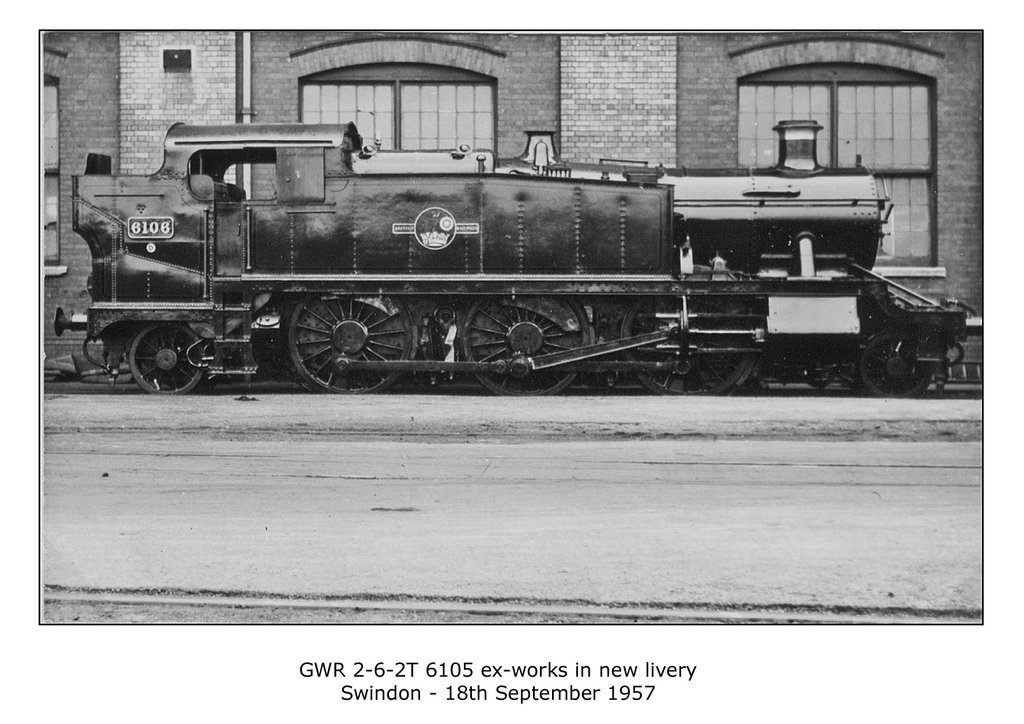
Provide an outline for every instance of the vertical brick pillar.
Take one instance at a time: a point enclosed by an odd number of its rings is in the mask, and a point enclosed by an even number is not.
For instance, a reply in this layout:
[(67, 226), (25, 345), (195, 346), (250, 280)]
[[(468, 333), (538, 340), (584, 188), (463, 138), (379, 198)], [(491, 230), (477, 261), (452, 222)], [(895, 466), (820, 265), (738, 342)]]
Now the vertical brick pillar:
[(567, 161), (594, 162), (603, 157), (624, 158), (674, 165), (676, 157), (677, 69), (676, 36), (618, 35), (596, 35), (592, 36), (564, 36), (561, 41), (561, 154)]

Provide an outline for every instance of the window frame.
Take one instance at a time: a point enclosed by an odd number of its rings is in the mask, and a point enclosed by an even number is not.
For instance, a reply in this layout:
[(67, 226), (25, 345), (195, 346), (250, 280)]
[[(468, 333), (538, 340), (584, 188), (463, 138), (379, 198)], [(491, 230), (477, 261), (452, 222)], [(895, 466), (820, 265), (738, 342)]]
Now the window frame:
[[(41, 101), (44, 127), (42, 137), (43, 151), (42, 208), (42, 253), (44, 267), (56, 268), (60, 265), (61, 257), (61, 213), (60, 193), (61, 183), (60, 160), (60, 98), (59, 81), (56, 77), (46, 74), (44, 78)], [(55, 158), (51, 159), (46, 152), (49, 146), (49, 139), (45, 132), (47, 117), (50, 112), (48, 102), (49, 88), (53, 88), (53, 104), (52, 111), (56, 125)], [(47, 225), (54, 223), (54, 254), (50, 253), (47, 242)], [(52, 184), (54, 188), (53, 195), (54, 214), (52, 220), (48, 217), (49, 195), (49, 188)]]
[(769, 70), (742, 77), (737, 84), (736, 108), (739, 114), (741, 88), (765, 86), (828, 85), (829, 116), (828, 123), (829, 145), (825, 166), (829, 168), (851, 168), (839, 164), (839, 88), (844, 87), (882, 86), (899, 87), (924, 86), (928, 95), (929, 161), (927, 166), (869, 168), (873, 175), (891, 192), (893, 178), (924, 178), (927, 184), (930, 226), (929, 233), (929, 251), (927, 256), (882, 256), (879, 261), (900, 266), (933, 265), (937, 263), (938, 236), (938, 143), (937, 96), (935, 78), (884, 66), (849, 64), (806, 64)]
[[(304, 123), (304, 89), (309, 86), (390, 86), (392, 91), (392, 136), (394, 140), (394, 150), (420, 151), (429, 149), (405, 149), (402, 144), (403, 88), (407, 86), (421, 87), (425, 85), (468, 86), (489, 86), (491, 93), (491, 128), (492, 150), (496, 151), (498, 132), (498, 88), (497, 79), (483, 74), (452, 67), (427, 64), (407, 63), (378, 63), (335, 69), (298, 78), (298, 122)], [(364, 134), (364, 143), (371, 142), (371, 138)]]

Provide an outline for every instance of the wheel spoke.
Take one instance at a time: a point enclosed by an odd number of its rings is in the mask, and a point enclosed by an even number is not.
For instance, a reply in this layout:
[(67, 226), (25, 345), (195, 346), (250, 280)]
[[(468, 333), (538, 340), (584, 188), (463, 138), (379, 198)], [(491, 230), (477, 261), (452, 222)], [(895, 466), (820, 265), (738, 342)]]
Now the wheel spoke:
[(308, 331), (317, 333), (323, 335), (325, 335), (324, 339), (330, 339), (330, 335), (329, 332), (318, 327), (312, 327), (307, 325), (301, 324), (297, 324), (297, 328), (303, 329)]
[(490, 314), (487, 310), (481, 308), (479, 312), (493, 321), (497, 324), (503, 329), (502, 334), (506, 334), (512, 325), (501, 321), (494, 316)]
[(328, 351), (332, 348), (328, 345), (316, 351), (311, 354), (301, 358), (303, 364), (324, 353)]
[(375, 347), (382, 348), (394, 351), (400, 353), (402, 352), (402, 347), (385, 343), (378, 341), (374, 341), (367, 344), (367, 348), (371, 347)]
[(331, 365), (333, 361), (330, 355), (327, 360), (323, 364), (319, 365), (313, 374), (313, 378), (319, 378), (324, 369)]
[(340, 302), (337, 300), (325, 300), (323, 302), (324, 307), (330, 315), (333, 321), (331, 324), (332, 327), (342, 321), (338, 314), (335, 314), (334, 310), (331, 307), (330, 301), (333, 301), (339, 305), (339, 313), (343, 318), (343, 313), (340, 308)]
[(374, 323), (367, 326), (367, 330), (373, 329), (381, 324), (397, 317), (399, 312), (395, 312)]
[(329, 328), (329, 329), (333, 327), (332, 323), (312, 310), (313, 309), (308, 307), (304, 310), (310, 315), (320, 321)]

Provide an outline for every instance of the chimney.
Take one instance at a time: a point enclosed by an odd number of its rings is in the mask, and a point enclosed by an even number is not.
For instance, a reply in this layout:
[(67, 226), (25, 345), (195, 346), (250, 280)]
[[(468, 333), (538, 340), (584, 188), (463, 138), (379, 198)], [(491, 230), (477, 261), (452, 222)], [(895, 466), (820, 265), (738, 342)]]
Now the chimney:
[(817, 162), (817, 134), (824, 127), (813, 120), (786, 120), (778, 123), (773, 129), (779, 136), (779, 148), (776, 169), (792, 173), (807, 174), (817, 173), (823, 169)]

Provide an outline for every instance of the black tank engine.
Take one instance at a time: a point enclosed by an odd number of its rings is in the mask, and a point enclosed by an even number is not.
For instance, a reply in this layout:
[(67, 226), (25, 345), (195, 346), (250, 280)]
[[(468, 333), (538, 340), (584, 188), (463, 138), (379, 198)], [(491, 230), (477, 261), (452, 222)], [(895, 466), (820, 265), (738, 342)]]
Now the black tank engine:
[(471, 372), (491, 391), (510, 394), (551, 394), (582, 378), (602, 384), (634, 379), (657, 393), (725, 394), (755, 374), (825, 384), (840, 379), (882, 395), (912, 395), (943, 374), (965, 331), (965, 314), (914, 294), (870, 272), (891, 202), (868, 169), (824, 170), (814, 162), (816, 122), (790, 121), (779, 124), (779, 162), (773, 169), (696, 171), (617, 161), (572, 166), (558, 161), (551, 133), (531, 132), (524, 157), (497, 163), (492, 152), (465, 147), (439, 152), (391, 152), (363, 142), (353, 125), (294, 125), (174, 126), (166, 133), (164, 166), (152, 176), (85, 175), (74, 178), (73, 221), (92, 253), (92, 303), (86, 319), (57, 312), (56, 329), (86, 329), (88, 354), (115, 374), (125, 361), (139, 387), (154, 393), (187, 393), (205, 379), (242, 375), (295, 376), (309, 390), (358, 393), (381, 389), (410, 372), (435, 382)]

